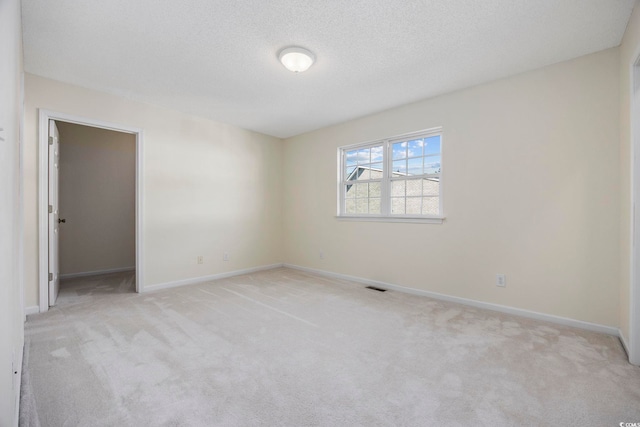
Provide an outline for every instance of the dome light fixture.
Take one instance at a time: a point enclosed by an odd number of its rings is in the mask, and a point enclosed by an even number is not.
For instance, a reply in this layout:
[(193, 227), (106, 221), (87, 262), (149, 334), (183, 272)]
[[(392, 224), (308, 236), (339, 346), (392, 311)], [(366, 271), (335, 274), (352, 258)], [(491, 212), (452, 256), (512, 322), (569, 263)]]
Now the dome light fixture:
[(300, 47), (289, 47), (281, 50), (278, 57), (281, 63), (289, 70), (295, 73), (304, 72), (315, 62), (315, 55), (308, 50)]

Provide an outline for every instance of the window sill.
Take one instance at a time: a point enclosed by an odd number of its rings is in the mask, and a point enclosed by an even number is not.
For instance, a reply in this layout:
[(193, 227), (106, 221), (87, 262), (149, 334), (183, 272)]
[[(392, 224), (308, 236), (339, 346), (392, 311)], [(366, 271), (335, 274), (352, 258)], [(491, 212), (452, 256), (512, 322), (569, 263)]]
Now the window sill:
[(444, 223), (445, 217), (404, 217), (376, 216), (336, 216), (335, 218), (340, 221), (374, 222), (406, 223), (440, 224)]

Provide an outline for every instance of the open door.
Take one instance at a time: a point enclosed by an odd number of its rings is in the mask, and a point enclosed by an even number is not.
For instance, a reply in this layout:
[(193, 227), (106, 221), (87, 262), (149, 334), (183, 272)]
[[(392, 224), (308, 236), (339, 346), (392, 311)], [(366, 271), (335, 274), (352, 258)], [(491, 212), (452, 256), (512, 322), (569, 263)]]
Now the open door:
[(59, 223), (63, 221), (59, 217), (58, 183), (59, 181), (59, 134), (54, 120), (49, 120), (49, 132), (48, 178), (49, 186), (48, 190), (49, 210), (49, 227), (48, 225), (49, 245), (48, 255), (49, 261), (49, 306), (55, 305), (59, 289), (59, 260), (58, 256), (59, 244)]
[(46, 312), (52, 304), (56, 303), (59, 287), (59, 267), (58, 254), (59, 222), (65, 221), (59, 218), (58, 191), (58, 177), (60, 152), (59, 135), (53, 121), (61, 121), (123, 132), (135, 135), (136, 139), (136, 189), (135, 193), (136, 201), (135, 211), (136, 219), (135, 229), (136, 237), (136, 292), (143, 292), (144, 276), (143, 250), (144, 246), (143, 180), (144, 176), (143, 167), (143, 129), (134, 127), (104, 122), (84, 117), (55, 112), (39, 108), (38, 133), (38, 284), (38, 304), (39, 312)]

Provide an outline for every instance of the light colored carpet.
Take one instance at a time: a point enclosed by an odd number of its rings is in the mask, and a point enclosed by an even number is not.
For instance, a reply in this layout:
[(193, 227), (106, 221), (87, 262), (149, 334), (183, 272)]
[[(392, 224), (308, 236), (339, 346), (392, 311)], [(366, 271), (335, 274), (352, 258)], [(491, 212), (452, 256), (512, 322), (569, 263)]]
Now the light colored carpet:
[(629, 365), (617, 338), (391, 291), (380, 293), (351, 282), (333, 280), (283, 268), (254, 274), (140, 295), (131, 292), (133, 284), (131, 272), (65, 281), (58, 305), (47, 313), (29, 316), (26, 326), (25, 370), (21, 420), (23, 426), (306, 426), (392, 426), (491, 426), (524, 425), (617, 426), (622, 422), (640, 422), (640, 368)]

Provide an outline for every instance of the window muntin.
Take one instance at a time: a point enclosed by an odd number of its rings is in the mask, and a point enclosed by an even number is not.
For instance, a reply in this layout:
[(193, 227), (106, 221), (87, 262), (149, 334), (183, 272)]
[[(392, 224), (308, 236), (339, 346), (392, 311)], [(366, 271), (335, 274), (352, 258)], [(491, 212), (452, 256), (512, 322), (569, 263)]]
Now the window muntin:
[(407, 218), (425, 217), (437, 218), (442, 216), (441, 197), (442, 138), (441, 130), (437, 129), (400, 137), (340, 149), (341, 168), (340, 185), (340, 216), (361, 216)]

